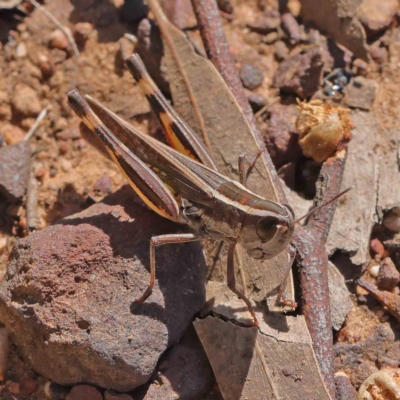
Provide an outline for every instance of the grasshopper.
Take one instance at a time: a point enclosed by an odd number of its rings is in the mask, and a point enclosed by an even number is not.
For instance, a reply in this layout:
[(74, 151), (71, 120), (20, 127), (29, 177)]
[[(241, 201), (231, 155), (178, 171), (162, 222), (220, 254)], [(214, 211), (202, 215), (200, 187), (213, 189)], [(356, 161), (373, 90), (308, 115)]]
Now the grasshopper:
[[(262, 260), (273, 258), (286, 249), (290, 250), (289, 271), (295, 257), (295, 250), (290, 244), (294, 228), (294, 214), (290, 207), (261, 197), (247, 189), (245, 185), (247, 174), (245, 158), (239, 156), (239, 169), (240, 183), (219, 173), (206, 147), (169, 104), (150, 77), (138, 55), (134, 54), (125, 59), (127, 66), (157, 115), (167, 139), (172, 148), (141, 132), (89, 96), (84, 97), (75, 89), (68, 93), (68, 102), (72, 108), (90, 130), (99, 136), (105, 145), (110, 155), (135, 191), (148, 207), (160, 215), (173, 221), (189, 225), (195, 233), (169, 234), (152, 237), (150, 243), (150, 282), (144, 293), (136, 302), (141, 304), (151, 295), (155, 282), (155, 249), (159, 246), (169, 244), (196, 241), (208, 238), (225, 241), (228, 245), (227, 268), (227, 285), (247, 306), (254, 320), (254, 325), (258, 325), (252, 305), (245, 295), (236, 288), (234, 268), (234, 255), (236, 245), (240, 242), (251, 257)], [(280, 288), (281, 299), (285, 304), (295, 307), (295, 303), (289, 301), (284, 298), (283, 292), (286, 282), (283, 281)]]

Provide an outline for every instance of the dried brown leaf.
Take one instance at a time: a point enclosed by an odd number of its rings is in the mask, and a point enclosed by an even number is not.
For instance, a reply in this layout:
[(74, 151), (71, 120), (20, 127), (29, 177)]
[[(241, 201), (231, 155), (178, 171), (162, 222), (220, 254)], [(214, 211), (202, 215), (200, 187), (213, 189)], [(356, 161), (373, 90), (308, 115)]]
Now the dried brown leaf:
[(352, 132), (353, 137), (348, 146), (348, 157), (341, 187), (341, 191), (354, 185), (354, 189), (338, 200), (338, 204), (328, 238), (326, 246), (328, 253), (332, 253), (337, 249), (350, 253), (353, 264), (361, 265), (369, 260), (369, 243), (371, 231), (376, 219), (376, 200), (378, 188), (378, 156), (375, 148), (377, 141), (377, 133), (379, 129), (379, 124), (376, 117), (370, 113), (356, 111), (351, 113), (351, 118), (356, 128)]
[[(283, 341), (259, 332), (256, 328), (246, 328), (212, 317), (195, 321), (194, 325), (216, 375), (221, 392), (225, 400), (250, 399), (254, 400), (263, 399), (317, 399), (321, 400), (330, 399), (329, 395), (320, 376), (312, 348), (306, 331), (303, 327), (304, 321), (302, 317), (281, 317), (293, 326), (286, 325), (286, 334), (287, 338)], [(305, 332), (305, 335), (298, 336), (296, 326)]]

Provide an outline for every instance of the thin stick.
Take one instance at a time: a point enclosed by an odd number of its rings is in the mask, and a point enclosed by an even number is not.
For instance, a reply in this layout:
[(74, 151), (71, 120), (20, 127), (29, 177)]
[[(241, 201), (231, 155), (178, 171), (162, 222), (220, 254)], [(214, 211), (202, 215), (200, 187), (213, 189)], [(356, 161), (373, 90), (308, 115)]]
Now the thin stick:
[[(192, 0), (193, 9), (194, 9), (202, 38), (208, 57), (213, 63), (231, 90), (247, 119), (260, 149), (265, 147), (264, 140), (261, 133), (258, 128), (253, 112), (245, 93), (229, 48), (221, 22), (219, 10), (215, 0)], [(278, 175), (268, 152), (264, 151), (262, 155), (263, 160), (268, 169), (274, 184), (274, 188), (281, 203), (286, 203), (286, 198), (281, 185)]]
[(72, 83), (72, 87), (75, 88), (77, 80), (79, 65), (80, 52), (79, 51), (75, 41), (73, 37), (69, 31), (65, 29), (65, 28), (47, 9), (34, 0), (29, 0), (32, 5), (36, 8), (42, 11), (53, 23), (55, 25), (63, 32), (67, 39), (74, 53), (76, 60), (76, 64)]
[(39, 114), (36, 119), (34, 123), (25, 136), (24, 139), (26, 141), (30, 140), (33, 135), (34, 135), (36, 131), (43, 119), (47, 116), (48, 108), (49, 107), (45, 107)]

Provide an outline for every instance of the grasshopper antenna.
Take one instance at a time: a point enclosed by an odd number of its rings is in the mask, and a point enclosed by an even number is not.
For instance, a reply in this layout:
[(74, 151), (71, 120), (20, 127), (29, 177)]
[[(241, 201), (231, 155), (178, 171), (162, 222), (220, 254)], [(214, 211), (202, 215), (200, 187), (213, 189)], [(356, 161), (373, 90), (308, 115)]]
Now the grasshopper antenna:
[(351, 186), (338, 194), (331, 199), (321, 205), (316, 207), (312, 209), (307, 213), (303, 216), (294, 221), (294, 224), (296, 224), (300, 222), (302, 220), (306, 218), (317, 211), (318, 210), (328, 205), (336, 200), (340, 197), (344, 195), (348, 192), (354, 188), (354, 186)]

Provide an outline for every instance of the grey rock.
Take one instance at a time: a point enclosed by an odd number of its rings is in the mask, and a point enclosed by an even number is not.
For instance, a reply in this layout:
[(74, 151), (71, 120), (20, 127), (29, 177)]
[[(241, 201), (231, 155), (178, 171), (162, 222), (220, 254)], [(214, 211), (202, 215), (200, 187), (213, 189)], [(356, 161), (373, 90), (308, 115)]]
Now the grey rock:
[(345, 96), (344, 100), (346, 105), (352, 108), (357, 108), (365, 110), (369, 110), (374, 102), (378, 85), (375, 81), (365, 78), (361, 76), (358, 76), (350, 81), (349, 85), (346, 86), (345, 91)]
[(31, 152), (29, 144), (26, 140), (12, 145), (10, 145), (0, 149), (0, 194), (4, 196), (7, 201), (14, 202), (21, 200), (25, 193), (27, 188), (29, 179), (31, 162)]

